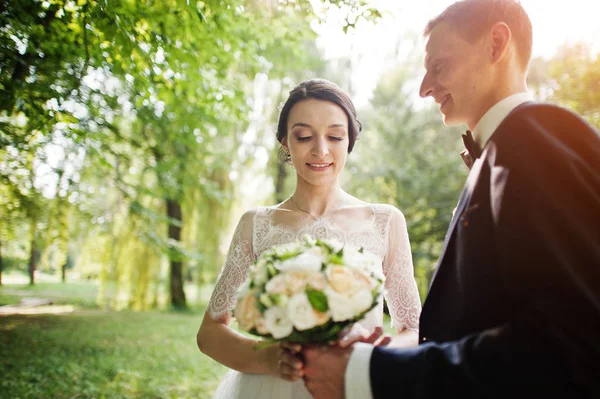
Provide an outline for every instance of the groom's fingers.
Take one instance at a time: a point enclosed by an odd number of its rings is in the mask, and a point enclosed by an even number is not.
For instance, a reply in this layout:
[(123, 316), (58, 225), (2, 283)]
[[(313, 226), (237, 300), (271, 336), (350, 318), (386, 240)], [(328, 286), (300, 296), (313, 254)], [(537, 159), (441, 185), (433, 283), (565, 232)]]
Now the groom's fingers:
[(303, 363), (294, 355), (286, 351), (283, 351), (280, 357), (279, 364), (279, 368), (280, 374), (282, 378), (290, 381), (294, 381), (299, 379), (303, 377), (304, 375), (302, 368), (303, 368)]
[(280, 362), (280, 372), (281, 378), (291, 381), (295, 381), (301, 379), (304, 375), (303, 371), (301, 370), (296, 369), (282, 362), (281, 364)]
[(281, 348), (285, 349), (294, 354), (300, 353), (302, 351), (302, 347), (300, 344), (287, 342), (283, 342), (280, 344)]
[(292, 369), (297, 370), (301, 370), (303, 367), (303, 363), (299, 358), (299, 357), (291, 353), (284, 350), (281, 354), (280, 357), (280, 361), (282, 365), (285, 365)]

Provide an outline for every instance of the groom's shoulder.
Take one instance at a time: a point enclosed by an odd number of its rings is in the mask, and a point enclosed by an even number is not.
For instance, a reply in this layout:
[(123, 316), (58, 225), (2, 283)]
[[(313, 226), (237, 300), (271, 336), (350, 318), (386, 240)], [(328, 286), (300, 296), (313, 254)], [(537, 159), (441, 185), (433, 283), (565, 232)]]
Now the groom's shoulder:
[(533, 102), (524, 103), (517, 107), (508, 115), (503, 124), (511, 128), (511, 130), (517, 130), (525, 128), (529, 131), (536, 132), (560, 132), (565, 130), (572, 131), (573, 129), (582, 130), (587, 130), (598, 135), (598, 131), (586, 120), (580, 115), (572, 110), (566, 108), (556, 104)]
[(512, 152), (526, 151), (525, 152), (546, 150), (552, 152), (553, 150), (561, 152), (568, 148), (576, 148), (585, 145), (600, 146), (600, 132), (578, 114), (573, 111), (558, 105), (546, 103), (527, 102), (514, 109), (505, 119), (501, 125), (502, 134), (495, 136), (498, 140), (498, 144), (510, 147)]

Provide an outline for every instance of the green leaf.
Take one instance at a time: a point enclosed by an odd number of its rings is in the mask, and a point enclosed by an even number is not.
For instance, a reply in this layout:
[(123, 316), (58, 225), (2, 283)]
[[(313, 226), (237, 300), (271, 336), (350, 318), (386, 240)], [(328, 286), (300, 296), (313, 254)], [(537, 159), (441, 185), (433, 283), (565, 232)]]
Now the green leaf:
[(343, 258), (339, 256), (336, 254), (329, 256), (329, 263), (334, 264), (340, 265), (344, 265), (344, 263)]
[(315, 290), (307, 287), (306, 292), (308, 299), (314, 309), (320, 312), (325, 312), (329, 309), (326, 296), (323, 292), (319, 290)]
[(269, 277), (270, 278), (280, 273), (279, 272), (275, 267), (274, 267), (272, 263), (268, 263), (267, 266), (267, 270)]

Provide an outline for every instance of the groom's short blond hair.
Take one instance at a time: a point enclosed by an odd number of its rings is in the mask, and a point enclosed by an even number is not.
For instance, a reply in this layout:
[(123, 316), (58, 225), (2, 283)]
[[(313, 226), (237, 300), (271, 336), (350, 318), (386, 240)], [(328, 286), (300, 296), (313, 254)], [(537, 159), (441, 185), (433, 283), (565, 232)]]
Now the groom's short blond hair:
[(428, 23), (424, 31), (425, 37), (429, 36), (434, 28), (442, 22), (447, 22), (457, 30), (465, 40), (473, 42), (482, 37), (496, 22), (504, 22), (511, 29), (520, 63), (524, 70), (527, 70), (531, 58), (532, 48), (532, 26), (529, 17), (518, 0), (463, 0), (455, 3), (446, 8), (442, 13)]

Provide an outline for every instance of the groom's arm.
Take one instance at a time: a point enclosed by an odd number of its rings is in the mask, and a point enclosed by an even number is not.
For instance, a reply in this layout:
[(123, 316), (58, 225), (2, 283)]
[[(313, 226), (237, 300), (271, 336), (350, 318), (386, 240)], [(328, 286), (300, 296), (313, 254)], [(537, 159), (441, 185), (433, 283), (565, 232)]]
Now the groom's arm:
[(498, 140), (490, 143), (490, 159), (483, 160), (492, 164), (492, 208), (495, 227), (493, 234), (508, 291), (512, 292), (515, 309), (505, 325), (468, 335), (458, 340), (444, 343), (428, 343), (409, 350), (375, 348), (371, 358), (370, 378), (374, 397), (425, 398), (453, 397), (468, 398), (493, 397), (572, 397), (576, 395), (598, 396), (598, 369), (593, 365), (600, 361), (600, 350), (593, 344), (600, 335), (599, 323), (600, 283), (598, 276), (600, 253), (600, 150), (597, 134), (572, 114), (556, 108), (544, 107), (535, 109), (537, 114), (513, 119)]

